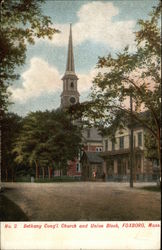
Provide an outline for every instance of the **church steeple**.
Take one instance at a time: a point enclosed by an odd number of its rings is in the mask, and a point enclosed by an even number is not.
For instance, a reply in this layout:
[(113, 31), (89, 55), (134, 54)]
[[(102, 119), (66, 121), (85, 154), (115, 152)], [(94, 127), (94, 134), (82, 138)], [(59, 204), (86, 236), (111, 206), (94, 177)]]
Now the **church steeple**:
[(75, 73), (74, 58), (73, 53), (73, 49), (72, 34), (72, 24), (70, 24), (70, 32), (69, 37), (68, 50), (67, 61), (66, 70), (67, 72), (71, 72)]
[(79, 93), (77, 89), (77, 82), (78, 78), (75, 72), (74, 59), (73, 51), (72, 32), (72, 26), (70, 23), (70, 30), (68, 47), (67, 58), (66, 70), (64, 75), (62, 79), (63, 81), (63, 90), (61, 96), (61, 108), (66, 108), (70, 106), (79, 102)]

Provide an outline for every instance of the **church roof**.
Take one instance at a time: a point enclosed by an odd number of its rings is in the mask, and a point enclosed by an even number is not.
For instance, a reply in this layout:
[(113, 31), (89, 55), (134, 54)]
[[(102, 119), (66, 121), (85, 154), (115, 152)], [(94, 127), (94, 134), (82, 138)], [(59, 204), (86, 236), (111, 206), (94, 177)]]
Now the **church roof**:
[(87, 128), (83, 129), (82, 135), (83, 137), (83, 141), (86, 142), (94, 142), (92, 141), (97, 142), (102, 142), (102, 137), (99, 132), (97, 128), (93, 127), (89, 128)]
[(85, 156), (88, 160), (89, 162), (90, 163), (95, 164), (99, 164), (103, 163), (104, 160), (100, 157), (100, 153), (98, 152), (84, 152), (82, 157), (81, 160), (82, 162)]
[(67, 63), (66, 68), (66, 72), (71, 72), (75, 73), (74, 58), (73, 53), (73, 49), (72, 34), (72, 27), (71, 27), (72, 25), (70, 24), (70, 32), (69, 37), (68, 50)]

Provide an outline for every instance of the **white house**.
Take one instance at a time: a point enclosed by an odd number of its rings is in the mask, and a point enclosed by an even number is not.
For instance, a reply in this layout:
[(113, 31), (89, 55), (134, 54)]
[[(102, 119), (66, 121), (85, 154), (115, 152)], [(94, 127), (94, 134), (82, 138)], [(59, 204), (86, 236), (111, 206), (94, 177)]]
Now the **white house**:
[[(114, 136), (115, 140), (113, 140), (108, 136), (103, 136), (103, 151), (102, 156), (104, 160), (104, 170), (106, 174), (108, 179), (117, 180), (129, 180), (130, 176), (130, 130), (127, 126), (123, 129), (117, 130)], [(140, 126), (135, 126), (133, 134), (134, 142), (133, 158), (134, 160), (134, 180), (152, 180), (154, 176), (154, 167), (153, 163), (145, 158), (145, 152), (144, 139), (145, 129)]]

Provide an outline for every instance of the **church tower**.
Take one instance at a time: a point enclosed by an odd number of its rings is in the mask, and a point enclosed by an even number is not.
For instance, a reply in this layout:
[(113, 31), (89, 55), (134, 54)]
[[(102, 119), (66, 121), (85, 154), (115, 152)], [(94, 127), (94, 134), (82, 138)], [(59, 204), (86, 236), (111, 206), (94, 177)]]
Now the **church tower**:
[(74, 59), (73, 52), (72, 33), (72, 28), (70, 23), (70, 30), (68, 48), (67, 61), (66, 70), (64, 75), (62, 79), (63, 81), (63, 90), (61, 94), (61, 108), (66, 108), (70, 106), (79, 102), (79, 93), (77, 89), (77, 84), (78, 78), (76, 74), (75, 73)]

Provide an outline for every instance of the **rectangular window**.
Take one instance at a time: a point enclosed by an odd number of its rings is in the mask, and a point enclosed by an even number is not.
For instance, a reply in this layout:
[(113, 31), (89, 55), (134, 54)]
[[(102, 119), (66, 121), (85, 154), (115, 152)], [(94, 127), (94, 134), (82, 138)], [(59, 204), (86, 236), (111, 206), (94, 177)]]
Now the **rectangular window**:
[[(102, 148), (101, 147), (97, 147), (96, 150), (96, 152), (102, 152)], [(106, 152), (106, 147), (105, 150)]]
[(108, 140), (105, 140), (105, 151), (108, 151)]
[(80, 164), (78, 162), (76, 165), (76, 171), (79, 172), (80, 172)]
[(142, 132), (138, 132), (138, 146), (142, 146)]
[(124, 136), (123, 136), (119, 138), (119, 148), (122, 149), (124, 148)]

